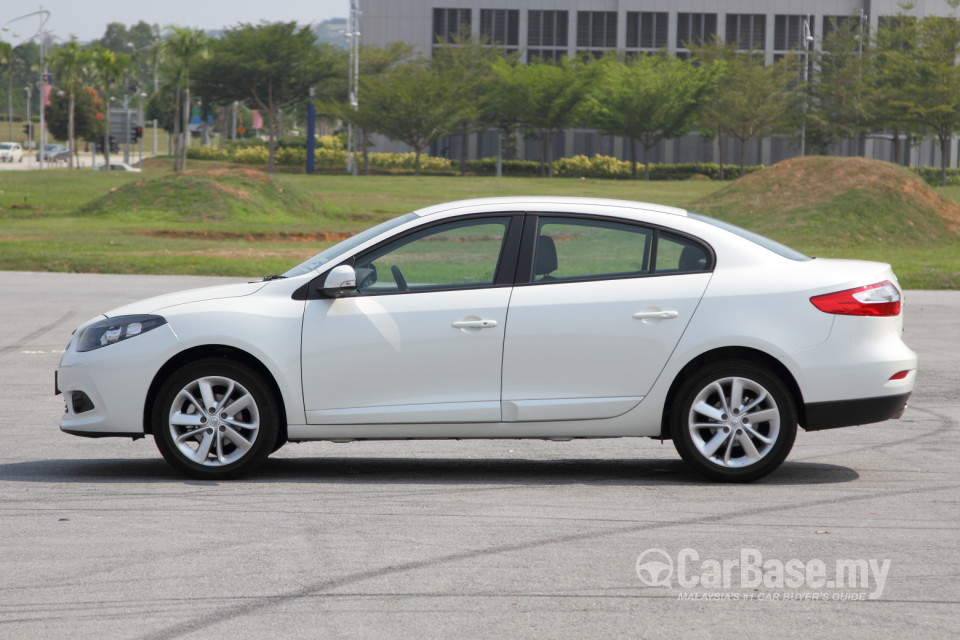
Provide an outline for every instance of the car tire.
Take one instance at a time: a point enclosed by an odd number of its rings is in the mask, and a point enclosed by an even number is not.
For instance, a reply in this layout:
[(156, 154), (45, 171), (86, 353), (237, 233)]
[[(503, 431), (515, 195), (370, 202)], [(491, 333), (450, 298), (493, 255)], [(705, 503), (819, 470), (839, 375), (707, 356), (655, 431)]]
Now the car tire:
[(670, 415), (671, 434), (675, 447), (682, 458), (702, 474), (714, 480), (726, 482), (749, 482), (765, 476), (780, 466), (792, 448), (797, 432), (797, 409), (792, 395), (779, 377), (763, 366), (747, 361), (729, 361), (708, 365), (683, 382), (677, 393), (676, 410)]
[(190, 477), (207, 480), (232, 479), (255, 471), (273, 451), (278, 438), (279, 417), (274, 396), (260, 375), (242, 363), (222, 358), (210, 358), (191, 363), (174, 372), (162, 385), (153, 408), (151, 426), (156, 445), (165, 459), (174, 467)]

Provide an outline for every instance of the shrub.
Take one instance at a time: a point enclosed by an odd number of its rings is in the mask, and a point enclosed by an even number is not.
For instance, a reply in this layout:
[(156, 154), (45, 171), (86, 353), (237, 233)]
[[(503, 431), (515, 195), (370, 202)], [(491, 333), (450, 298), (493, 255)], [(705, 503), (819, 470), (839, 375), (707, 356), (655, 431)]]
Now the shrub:
[[(908, 168), (919, 176), (929, 185), (935, 187), (940, 187), (941, 171), (939, 167), (910, 167)], [(948, 186), (957, 186), (960, 181), (960, 168), (947, 168), (946, 174)]]
[(259, 165), (263, 165), (267, 164), (269, 154), (266, 146), (251, 146), (236, 150), (232, 155), (232, 161), (244, 164)]
[[(555, 175), (563, 177), (617, 178), (629, 178), (631, 174), (631, 166), (629, 162), (619, 160), (610, 156), (595, 155), (591, 157), (580, 155), (567, 158), (561, 158), (554, 163)], [(643, 171), (643, 164), (638, 164), (638, 171)]]
[[(539, 163), (534, 161), (514, 160), (502, 160), (502, 169), (503, 175), (516, 176), (538, 176), (540, 171), (540, 167)], [(482, 158), (484, 159), (471, 160), (466, 163), (466, 171), (480, 175), (496, 175), (496, 158)]]

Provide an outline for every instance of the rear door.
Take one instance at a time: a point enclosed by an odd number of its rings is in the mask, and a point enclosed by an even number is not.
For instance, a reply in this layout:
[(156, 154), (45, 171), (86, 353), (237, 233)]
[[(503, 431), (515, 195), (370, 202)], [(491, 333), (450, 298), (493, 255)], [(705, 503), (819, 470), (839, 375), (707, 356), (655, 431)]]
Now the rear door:
[(626, 222), (569, 216), (529, 217), (525, 247), (532, 247), (528, 283), (516, 286), (511, 300), (504, 349), (502, 407), (504, 421), (539, 421), (607, 418), (622, 414), (638, 404), (649, 391), (676, 346), (697, 307), (711, 276), (713, 261), (709, 248), (690, 238), (655, 228)]

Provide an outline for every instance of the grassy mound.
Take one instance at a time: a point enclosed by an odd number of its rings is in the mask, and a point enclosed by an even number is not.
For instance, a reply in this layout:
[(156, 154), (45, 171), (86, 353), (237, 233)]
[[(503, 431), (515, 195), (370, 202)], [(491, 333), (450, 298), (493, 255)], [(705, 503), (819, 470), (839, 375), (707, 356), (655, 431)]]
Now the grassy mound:
[(266, 173), (249, 169), (215, 169), (166, 174), (157, 178), (136, 180), (119, 187), (79, 208), (75, 213), (79, 215), (108, 217), (140, 220), (206, 221), (269, 220), (273, 221), (294, 220), (301, 221), (318, 213), (315, 201), (295, 188), (281, 184)]
[(960, 238), (960, 206), (944, 197), (907, 169), (890, 163), (860, 158), (806, 157), (791, 159), (739, 179), (728, 186), (691, 204), (689, 209), (727, 220), (785, 242), (803, 250), (807, 247), (829, 247), (841, 249), (884, 246), (921, 247), (956, 243)]

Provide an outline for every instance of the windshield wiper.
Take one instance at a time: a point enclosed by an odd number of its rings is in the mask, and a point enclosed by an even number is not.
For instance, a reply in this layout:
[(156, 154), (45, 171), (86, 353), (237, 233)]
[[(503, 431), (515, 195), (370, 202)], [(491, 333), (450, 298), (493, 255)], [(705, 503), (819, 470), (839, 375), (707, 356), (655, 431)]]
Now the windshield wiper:
[(267, 281), (277, 280), (286, 278), (286, 276), (282, 275), (267, 275), (263, 277), (262, 281), (266, 282)]

